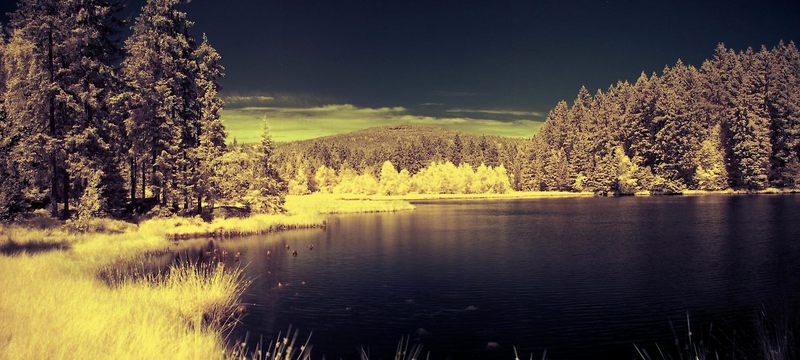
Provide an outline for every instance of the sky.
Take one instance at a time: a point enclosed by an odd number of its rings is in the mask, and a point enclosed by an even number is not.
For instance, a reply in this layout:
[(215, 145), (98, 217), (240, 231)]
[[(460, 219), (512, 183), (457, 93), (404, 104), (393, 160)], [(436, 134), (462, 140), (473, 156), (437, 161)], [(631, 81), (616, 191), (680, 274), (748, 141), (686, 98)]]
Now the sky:
[[(291, 140), (331, 134), (371, 126), (402, 122), (441, 125), (470, 132), (525, 137), (531, 136), (551, 108), (561, 99), (571, 101), (582, 85), (593, 91), (605, 88), (619, 80), (635, 80), (641, 72), (656, 72), (679, 59), (694, 65), (711, 56), (719, 41), (735, 49), (775, 45), (780, 39), (800, 41), (800, 1), (414, 1), (319, 1), (289, 0), (285, 1), (195, 0), (183, 8), (196, 23), (195, 34), (205, 33), (222, 55), (227, 75), (222, 81), (227, 105), (223, 116), (232, 132), (243, 139), (256, 138), (266, 116), (276, 140)], [(144, 0), (126, 2), (128, 16), (134, 15)], [(13, 1), (2, 1), (0, 9), (4, 13), (14, 9)]]

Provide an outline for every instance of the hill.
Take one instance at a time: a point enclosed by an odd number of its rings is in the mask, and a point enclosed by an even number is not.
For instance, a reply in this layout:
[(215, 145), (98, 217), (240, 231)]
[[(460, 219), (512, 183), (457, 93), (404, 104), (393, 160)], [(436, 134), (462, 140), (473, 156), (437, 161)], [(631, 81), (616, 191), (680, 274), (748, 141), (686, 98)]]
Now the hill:
[(383, 162), (389, 160), (399, 169), (406, 169), (413, 174), (433, 161), (449, 161), (455, 164), (466, 163), (476, 167), (482, 163), (491, 166), (504, 165), (515, 179), (519, 179), (528, 141), (524, 139), (495, 136), (474, 135), (454, 130), (432, 126), (410, 125), (393, 125), (368, 128), (348, 133), (306, 140), (277, 144), (275, 155), (282, 175), (287, 178), (296, 173), (299, 167), (309, 172), (323, 165), (338, 171), (343, 168), (350, 168), (360, 173), (369, 172), (377, 174)]

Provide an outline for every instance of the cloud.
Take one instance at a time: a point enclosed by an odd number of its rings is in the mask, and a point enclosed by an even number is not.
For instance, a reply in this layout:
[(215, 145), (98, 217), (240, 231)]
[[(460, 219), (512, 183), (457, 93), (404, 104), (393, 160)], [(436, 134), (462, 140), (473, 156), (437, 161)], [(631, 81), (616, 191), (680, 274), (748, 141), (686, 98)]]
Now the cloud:
[(468, 113), (477, 114), (498, 115), (528, 117), (541, 117), (544, 115), (542, 112), (534, 111), (511, 110), (491, 109), (480, 109), (458, 108), (448, 109), (445, 111), (448, 113)]
[(271, 92), (267, 93), (233, 94), (224, 94), (222, 97), (228, 109), (235, 108), (262, 107), (305, 107), (320, 106), (325, 104), (336, 103), (335, 99), (327, 98), (313, 94), (303, 93), (290, 93)]
[(484, 94), (483, 93), (467, 91), (457, 91), (443, 90), (439, 90), (434, 93), (434, 95), (441, 97), (474, 97), (481, 96)]
[[(231, 137), (245, 143), (258, 141), (264, 119), (268, 121), (275, 141), (289, 141), (306, 139), (348, 132), (370, 127), (401, 124), (433, 125), (475, 134), (497, 135), (519, 137), (530, 137), (538, 128), (540, 122), (529, 119), (500, 119), (489, 116), (450, 116), (443, 112), (440, 116), (415, 114), (403, 107), (361, 107), (350, 104), (325, 104), (327, 105), (304, 107), (254, 106), (238, 108), (226, 108), (223, 112), (223, 119)], [(483, 115), (499, 115), (484, 112)], [(479, 111), (472, 114), (481, 114)]]
[(264, 104), (272, 102), (276, 99), (272, 96), (262, 95), (231, 95), (229, 96), (223, 96), (222, 98), (228, 106), (240, 106), (244, 104)]

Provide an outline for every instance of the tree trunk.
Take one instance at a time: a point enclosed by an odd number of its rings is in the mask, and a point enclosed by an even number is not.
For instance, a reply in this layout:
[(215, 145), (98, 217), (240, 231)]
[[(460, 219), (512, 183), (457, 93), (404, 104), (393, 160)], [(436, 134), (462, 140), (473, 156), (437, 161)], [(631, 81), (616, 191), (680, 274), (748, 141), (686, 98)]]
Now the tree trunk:
[(141, 197), (143, 200), (146, 199), (146, 171), (147, 167), (142, 162), (141, 169), (142, 173), (141, 174)]
[(130, 171), (130, 191), (131, 203), (136, 201), (137, 173), (135, 158), (132, 155), (129, 159)]
[[(51, 213), (54, 217), (58, 217), (58, 198), (57, 194), (58, 182), (58, 170), (57, 159), (56, 155), (57, 151), (54, 147), (50, 152), (51, 182), (50, 194), (51, 206)], [(55, 106), (55, 99), (53, 94), (49, 94), (49, 134), (51, 138), (55, 139), (56, 135)], [(48, 64), (49, 80), (51, 84), (53, 83), (55, 78), (54, 70), (53, 39), (51, 30), (48, 34)]]
[(50, 194), (50, 198), (51, 214), (54, 218), (59, 216), (58, 204), (59, 200), (57, 191), (58, 187), (58, 172), (55, 155), (51, 153), (50, 158), (51, 177)]
[(68, 173), (66, 169), (62, 169), (63, 195), (63, 218), (67, 220), (70, 216), (69, 203), (70, 195), (69, 197), (70, 186), (69, 181), (70, 183), (70, 178)]

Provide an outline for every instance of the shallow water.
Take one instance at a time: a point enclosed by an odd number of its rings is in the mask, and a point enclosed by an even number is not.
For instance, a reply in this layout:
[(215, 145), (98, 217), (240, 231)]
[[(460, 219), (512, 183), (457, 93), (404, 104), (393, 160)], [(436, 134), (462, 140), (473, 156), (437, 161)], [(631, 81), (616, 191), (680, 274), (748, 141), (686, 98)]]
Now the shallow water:
[[(748, 342), (754, 338), (753, 319), (762, 306), (774, 313), (800, 305), (800, 196), (735, 196), (547, 199), (503, 201), (443, 201), (418, 203), (415, 211), (389, 214), (361, 214), (330, 217), (328, 229), (298, 230), (264, 236), (212, 242), (233, 254), (239, 251), (248, 277), (254, 279), (243, 300), (252, 306), (233, 336), (272, 337), (292, 326), (313, 334), (314, 353), (332, 359), (357, 357), (357, 349), (363, 344), (375, 358), (391, 358), (399, 337), (407, 335), (424, 344), (434, 358), (513, 358), (512, 345), (538, 359), (545, 348), (549, 359), (635, 358), (634, 344), (649, 346), (656, 342), (669, 349), (673, 344), (672, 321), (679, 336), (684, 336), (687, 312), (698, 337), (712, 323), (718, 336), (743, 338), (736, 347), (747, 353)], [(497, 349), (486, 349), (489, 342), (499, 343)]]

